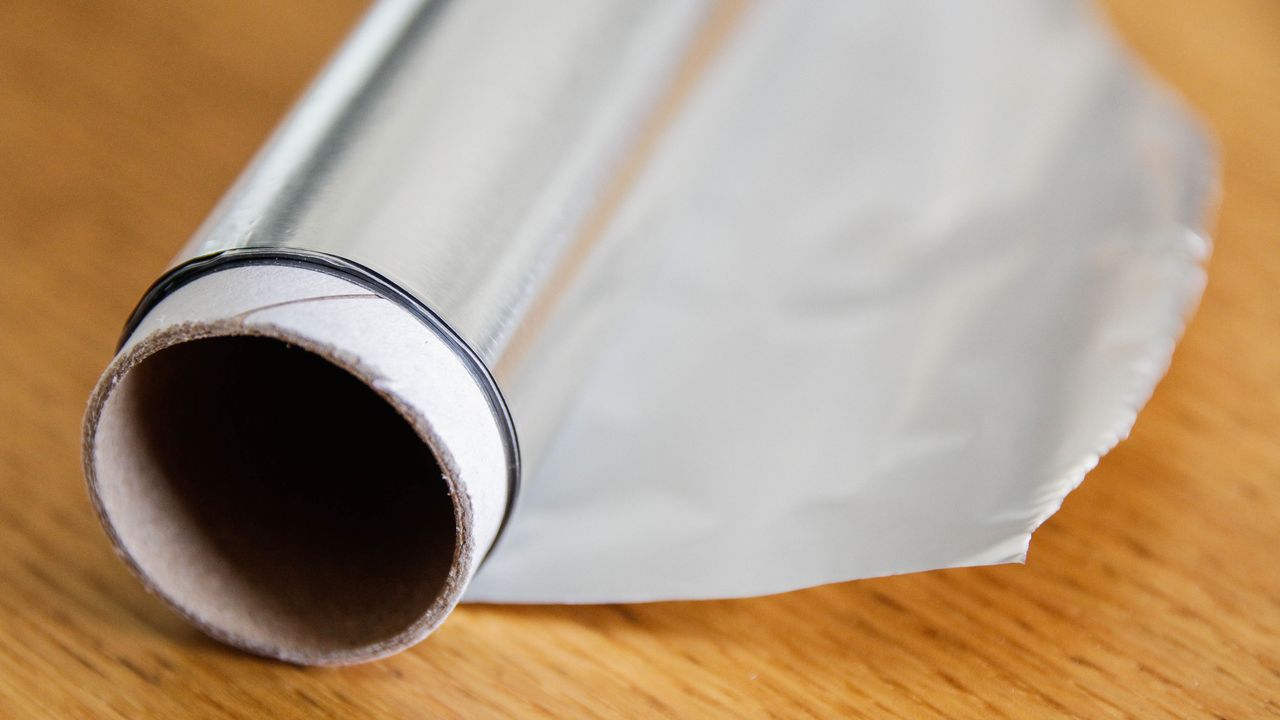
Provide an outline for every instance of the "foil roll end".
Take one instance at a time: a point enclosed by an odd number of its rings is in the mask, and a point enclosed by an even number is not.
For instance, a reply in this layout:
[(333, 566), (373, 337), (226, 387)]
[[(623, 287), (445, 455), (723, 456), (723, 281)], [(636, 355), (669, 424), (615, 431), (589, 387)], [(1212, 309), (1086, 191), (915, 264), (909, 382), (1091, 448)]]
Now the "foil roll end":
[(501, 464), (493, 462), (497, 428), (485, 427), (483, 400), (445, 360), (425, 374), (410, 355), (446, 352), (432, 332), (392, 302), (334, 277), (298, 268), (235, 268), (199, 279), (177, 290), (149, 312), (103, 375), (90, 400), (84, 426), (84, 467), (93, 504), (117, 551), (150, 590), (207, 633), (243, 650), (299, 664), (332, 665), (365, 662), (400, 651), (428, 636), (455, 607), (493, 539), (507, 499)]

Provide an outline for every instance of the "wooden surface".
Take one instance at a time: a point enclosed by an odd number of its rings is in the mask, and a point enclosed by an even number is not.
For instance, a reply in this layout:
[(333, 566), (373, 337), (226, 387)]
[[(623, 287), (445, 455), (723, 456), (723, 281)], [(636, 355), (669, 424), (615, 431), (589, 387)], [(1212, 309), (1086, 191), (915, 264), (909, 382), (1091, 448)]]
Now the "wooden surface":
[(419, 647), (384, 662), (346, 669), (299, 669), (238, 654), (203, 638), (143, 591), (111, 553), (82, 491), (78, 441), (83, 403), (133, 302), (197, 225), (361, 8), (354, 2), (188, 2), (3, 0), (0, 20), (0, 716), (165, 717), (203, 716), (656, 715), (915, 717), (1271, 717), (1280, 715), (1280, 230), (1280, 3), (1270, 0), (1229, 2), (1113, 0), (1107, 8), (1123, 35), (1200, 110), (1222, 140), (1225, 190), (1206, 300), (1132, 438), (1111, 454), (1034, 539), (1029, 566), (957, 570), (850, 583), (762, 599), (595, 607), (467, 607)]

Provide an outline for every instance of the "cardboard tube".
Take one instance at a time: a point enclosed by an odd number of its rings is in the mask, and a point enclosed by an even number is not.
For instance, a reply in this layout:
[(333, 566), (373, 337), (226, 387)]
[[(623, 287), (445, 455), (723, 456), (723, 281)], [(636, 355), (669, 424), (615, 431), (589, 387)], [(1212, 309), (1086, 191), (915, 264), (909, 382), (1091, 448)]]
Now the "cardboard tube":
[(85, 423), (86, 471), (94, 504), (117, 550), (147, 586), (210, 635), (249, 651), (302, 664), (343, 664), (374, 659), (407, 647), (428, 635), (451, 612), (496, 535), (508, 500), (501, 429), (466, 363), (439, 333), (399, 305), (347, 280), (307, 268), (268, 265), (230, 268), (190, 281), (152, 308), (133, 331), (93, 393)]

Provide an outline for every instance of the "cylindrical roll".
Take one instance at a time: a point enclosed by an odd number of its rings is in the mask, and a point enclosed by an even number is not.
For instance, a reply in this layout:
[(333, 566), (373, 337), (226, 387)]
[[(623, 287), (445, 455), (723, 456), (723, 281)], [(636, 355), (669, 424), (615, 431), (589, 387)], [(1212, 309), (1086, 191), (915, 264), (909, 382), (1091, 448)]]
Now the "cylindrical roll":
[(450, 612), (499, 530), (517, 490), (520, 451), (505, 404), (489, 372), (624, 156), (707, 13), (698, 3), (582, 2), (523, 4), (389, 0), (376, 6), (217, 209), (138, 308), (119, 353), (92, 397), (86, 424), (86, 469), (96, 506), (118, 550), (149, 587), (213, 636), (258, 653), (304, 663), (343, 663), (371, 659), (421, 640)]

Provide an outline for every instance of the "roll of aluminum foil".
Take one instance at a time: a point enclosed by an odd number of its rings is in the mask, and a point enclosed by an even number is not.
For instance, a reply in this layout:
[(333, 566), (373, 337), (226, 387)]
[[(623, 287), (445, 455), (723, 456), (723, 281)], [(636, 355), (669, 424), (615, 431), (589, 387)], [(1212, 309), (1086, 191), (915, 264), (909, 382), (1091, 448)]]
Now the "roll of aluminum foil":
[(395, 652), (427, 636), (461, 599), (512, 602), (607, 602), (753, 595), (889, 573), (1024, 560), (1031, 534), (1129, 428), (1162, 372), (1202, 285), (1213, 164), (1203, 135), (1170, 94), (1141, 71), (1086, 6), (1062, 2), (855, 3), (383, 1), (375, 6), (129, 320), (121, 347), (89, 402), (84, 457), (93, 501), (118, 551), (151, 589), (213, 636), (252, 651), (300, 663), (353, 663)]

